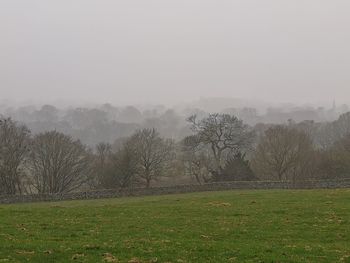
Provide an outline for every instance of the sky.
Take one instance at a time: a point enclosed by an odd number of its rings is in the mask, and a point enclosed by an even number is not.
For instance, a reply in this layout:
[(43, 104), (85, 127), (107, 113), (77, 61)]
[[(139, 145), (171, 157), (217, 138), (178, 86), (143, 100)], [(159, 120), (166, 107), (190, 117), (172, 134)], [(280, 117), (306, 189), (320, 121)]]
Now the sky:
[(23, 100), (55, 100), (121, 103), (170, 103), (193, 100), (202, 97), (229, 97), (259, 100), (304, 103), (329, 101), (350, 102), (350, 0), (146, 0), (1, 0), (0, 5), (0, 99)]

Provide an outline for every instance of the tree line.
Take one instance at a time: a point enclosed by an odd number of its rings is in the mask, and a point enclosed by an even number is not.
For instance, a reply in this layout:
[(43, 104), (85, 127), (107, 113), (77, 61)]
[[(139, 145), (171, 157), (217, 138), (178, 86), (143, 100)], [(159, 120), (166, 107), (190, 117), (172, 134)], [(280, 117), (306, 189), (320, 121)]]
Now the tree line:
[(150, 187), (163, 178), (170, 177), (176, 183), (178, 178), (190, 178), (198, 184), (223, 181), (239, 181), (268, 180), (300, 182), (312, 179), (349, 178), (350, 166), (350, 113), (343, 114), (334, 122), (322, 124), (309, 121), (297, 123), (291, 120), (284, 124), (262, 124), (250, 126), (235, 116), (223, 113), (217, 113), (204, 116), (193, 115), (186, 120), (190, 131), (189, 135), (177, 140), (163, 137), (155, 127), (138, 129), (131, 135), (118, 140), (113, 144), (102, 142), (91, 148), (68, 135), (56, 130), (32, 134), (28, 127), (9, 118), (0, 118), (0, 194), (4, 195), (38, 193), (64, 193), (82, 190), (139, 187)]
[[(32, 134), (36, 134), (48, 131), (55, 130), (71, 136), (76, 139), (80, 139), (83, 144), (93, 147), (100, 142), (107, 142), (112, 144), (116, 139), (130, 136), (136, 129), (151, 128), (156, 128), (159, 133), (164, 137), (180, 140), (186, 136), (191, 134), (190, 128), (186, 120), (187, 117), (195, 114), (200, 118), (205, 118), (210, 112), (233, 115), (244, 121), (247, 124), (254, 126), (263, 123), (283, 124), (286, 120), (291, 119), (298, 123), (304, 120), (312, 120), (321, 125), (318, 127), (320, 135), (324, 134), (323, 127), (327, 122), (333, 122), (338, 118), (340, 114), (349, 111), (348, 106), (344, 105), (337, 107), (335, 105), (330, 109), (320, 107), (316, 108), (304, 106), (300, 107), (284, 105), (283, 107), (269, 107), (265, 109), (244, 106), (245, 104), (229, 99), (227, 101), (220, 99), (216, 100), (212, 98), (199, 104), (193, 103), (172, 108), (168, 108), (162, 105), (154, 106), (131, 106), (119, 107), (109, 104), (80, 107), (76, 108), (70, 107), (62, 108), (58, 108), (52, 105), (44, 105), (40, 107), (34, 105), (14, 107), (8, 106), (0, 103), (0, 113), (24, 124), (31, 130)], [(237, 105), (233, 108), (231, 105)]]

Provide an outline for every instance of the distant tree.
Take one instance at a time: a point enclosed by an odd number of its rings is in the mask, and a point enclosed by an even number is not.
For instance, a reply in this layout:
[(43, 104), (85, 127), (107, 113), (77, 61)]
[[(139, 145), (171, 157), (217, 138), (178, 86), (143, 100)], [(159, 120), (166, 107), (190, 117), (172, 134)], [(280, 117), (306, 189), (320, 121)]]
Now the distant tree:
[(317, 128), (314, 134), (313, 133), (313, 138), (317, 147), (321, 149), (326, 150), (333, 145), (336, 140), (336, 136), (337, 137), (333, 123), (321, 123)]
[(72, 109), (68, 111), (64, 117), (64, 120), (68, 122), (72, 125), (73, 128), (83, 129), (94, 128), (104, 124), (108, 121), (107, 113), (106, 112), (99, 109), (77, 108), (76, 109)]
[(339, 141), (350, 133), (350, 112), (341, 115), (336, 121), (330, 122), (318, 123), (316, 127), (315, 131), (312, 136), (317, 146), (323, 150), (328, 150), (332, 148), (335, 143)]
[(219, 178), (214, 178), (215, 181), (250, 181), (257, 180), (257, 178), (251, 168), (250, 165), (249, 161), (245, 158), (245, 154), (239, 152), (232, 155), (234, 156), (229, 156), (226, 162), (223, 170), (221, 174), (217, 175), (218, 177)]
[(142, 115), (141, 113), (136, 107), (132, 106), (128, 106), (124, 108), (123, 108), (119, 114), (118, 119), (120, 121), (128, 123), (138, 123), (142, 121)]
[[(169, 138), (178, 139), (182, 139), (184, 131), (183, 131), (186, 126), (186, 122), (184, 121), (182, 117), (178, 116), (174, 110), (168, 110), (159, 116), (158, 116), (151, 118), (147, 118), (142, 124), (144, 128), (155, 128), (161, 135), (162, 136)], [(187, 129), (187, 133), (186, 136), (188, 134), (188, 130)]]
[(107, 118), (110, 120), (116, 120), (116, 117), (119, 111), (120, 110), (116, 107), (115, 107), (108, 103), (101, 105), (101, 110), (107, 114)]
[(100, 143), (96, 146), (97, 158), (97, 162), (98, 166), (102, 169), (106, 164), (107, 163), (109, 158), (112, 153), (112, 145), (108, 143)]
[(186, 173), (195, 178), (198, 184), (201, 184), (210, 182), (212, 178), (212, 174), (214, 170), (214, 166), (211, 150), (205, 145), (200, 145), (197, 140), (197, 137), (193, 135), (194, 136), (188, 136), (182, 140), (181, 144), (182, 146), (182, 155), (181, 155), (184, 165)]
[(173, 158), (170, 158), (167, 162), (166, 169), (166, 173), (164, 173), (164, 181), (167, 182), (173, 181), (175, 183), (182, 183), (182, 180), (186, 180), (188, 179), (187, 174), (185, 163), (183, 162), (182, 151), (182, 147), (180, 143), (174, 143), (174, 147), (172, 155), (173, 155)]
[(112, 145), (112, 152), (116, 152), (118, 151), (124, 147), (126, 142), (128, 141), (130, 137), (128, 137), (124, 136), (126, 137), (120, 137), (115, 140)]
[(265, 134), (261, 139), (257, 147), (253, 156), (252, 163), (254, 169), (257, 174), (264, 179), (269, 179), (285, 181), (286, 180), (295, 180), (309, 177), (312, 172), (312, 160), (314, 152), (312, 140), (307, 134), (294, 128), (279, 125), (268, 129)]
[(24, 163), (27, 156), (28, 150), (28, 144), (29, 140), (30, 132), (25, 126), (19, 125), (15, 122), (10, 119), (1, 118), (0, 121), (0, 194), (6, 194), (10, 195), (19, 193), (20, 194), (24, 192), (23, 181), (25, 176), (24, 171)]
[(294, 128), (295, 128), (303, 132), (309, 136), (311, 137), (315, 134), (316, 130), (318, 127), (316, 123), (312, 120), (307, 120), (300, 122), (290, 126)]
[(78, 189), (90, 179), (92, 160), (84, 145), (68, 136), (54, 131), (39, 134), (34, 137), (31, 147), (31, 152), (29, 158), (29, 165), (33, 186), (37, 191), (39, 193), (67, 193)]
[(341, 139), (339, 141), (335, 142), (333, 146), (323, 152), (323, 159), (320, 163), (321, 168), (320, 171), (324, 173), (324, 177), (329, 178), (350, 178), (350, 133)]
[(345, 113), (340, 116), (339, 119), (334, 122), (333, 123), (334, 127), (334, 131), (336, 135), (336, 140), (338, 141), (350, 134), (350, 112), (346, 113)]
[(6, 116), (11, 116), (11, 118), (19, 122), (24, 123), (31, 122), (36, 120), (35, 115), (36, 110), (35, 106), (22, 106), (17, 109), (6, 113)]
[(138, 156), (136, 152), (134, 147), (125, 143), (117, 152), (110, 155), (108, 159), (104, 165), (99, 171), (98, 169), (99, 186), (106, 189), (113, 188), (123, 188), (130, 187), (134, 186), (137, 182), (138, 166)]
[(169, 140), (163, 139), (155, 129), (143, 129), (138, 131), (128, 140), (127, 144), (134, 149), (134, 151), (137, 157), (137, 174), (140, 179), (144, 182), (147, 188), (150, 187), (152, 181), (163, 175), (166, 166), (173, 156), (173, 141)]
[(253, 124), (257, 123), (258, 119), (258, 114), (256, 109), (254, 108), (248, 108), (246, 107), (241, 109), (236, 113), (239, 118), (243, 120), (247, 123), (249, 124)]
[(111, 144), (107, 143), (100, 143), (96, 145), (95, 150), (94, 158), (92, 166), (93, 174), (91, 179), (89, 182), (92, 188), (100, 187), (101, 185), (101, 178), (103, 177), (104, 173), (110, 162), (112, 155), (112, 148)]
[(58, 120), (58, 114), (59, 112), (57, 108), (51, 105), (43, 105), (40, 110), (35, 112), (34, 113), (37, 121), (42, 122), (57, 122)]
[(195, 115), (191, 116), (188, 120), (190, 122), (193, 133), (194, 133), (192, 141), (197, 144), (195, 147), (207, 146), (211, 150), (215, 165), (214, 170), (216, 174), (221, 174), (227, 156), (233, 153), (243, 152), (251, 146), (254, 136), (254, 132), (240, 120), (237, 117), (226, 114), (210, 114), (208, 117), (198, 121)]

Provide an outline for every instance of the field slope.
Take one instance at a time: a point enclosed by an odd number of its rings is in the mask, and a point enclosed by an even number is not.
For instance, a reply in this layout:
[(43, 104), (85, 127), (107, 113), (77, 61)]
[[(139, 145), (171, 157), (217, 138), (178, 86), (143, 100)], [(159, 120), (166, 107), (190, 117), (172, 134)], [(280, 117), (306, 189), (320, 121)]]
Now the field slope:
[(350, 190), (343, 190), (267, 191), (236, 191), (201, 193), (138, 198), (129, 198), (102, 200), (10, 205), (0, 205), (0, 262), (160, 262), (338, 262), (350, 262)]

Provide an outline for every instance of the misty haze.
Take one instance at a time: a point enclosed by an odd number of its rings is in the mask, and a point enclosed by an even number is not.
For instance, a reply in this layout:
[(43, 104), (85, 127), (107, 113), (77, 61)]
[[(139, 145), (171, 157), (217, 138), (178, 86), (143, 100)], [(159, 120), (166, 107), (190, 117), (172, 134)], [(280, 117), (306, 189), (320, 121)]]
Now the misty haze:
[(4, 0), (0, 5), (1, 95), (3, 99), (40, 101), (44, 103), (61, 100), (70, 102), (129, 103), (176, 103), (201, 97), (233, 97), (263, 100), (271, 102), (318, 103), (335, 100), (346, 104), (350, 95), (348, 70), (350, 58), (349, 1), (337, 0), (280, 1), (276, 0), (222, 1), (195, 0), (177, 1), (152, 0), (148, 1), (66, 1), (37, 1)]
[(345, 0), (264, 0), (128, 0), (77, 0), (73, 1), (5, 0), (0, 2), (0, 262), (174, 262), (350, 262), (350, 191), (350, 2)]

